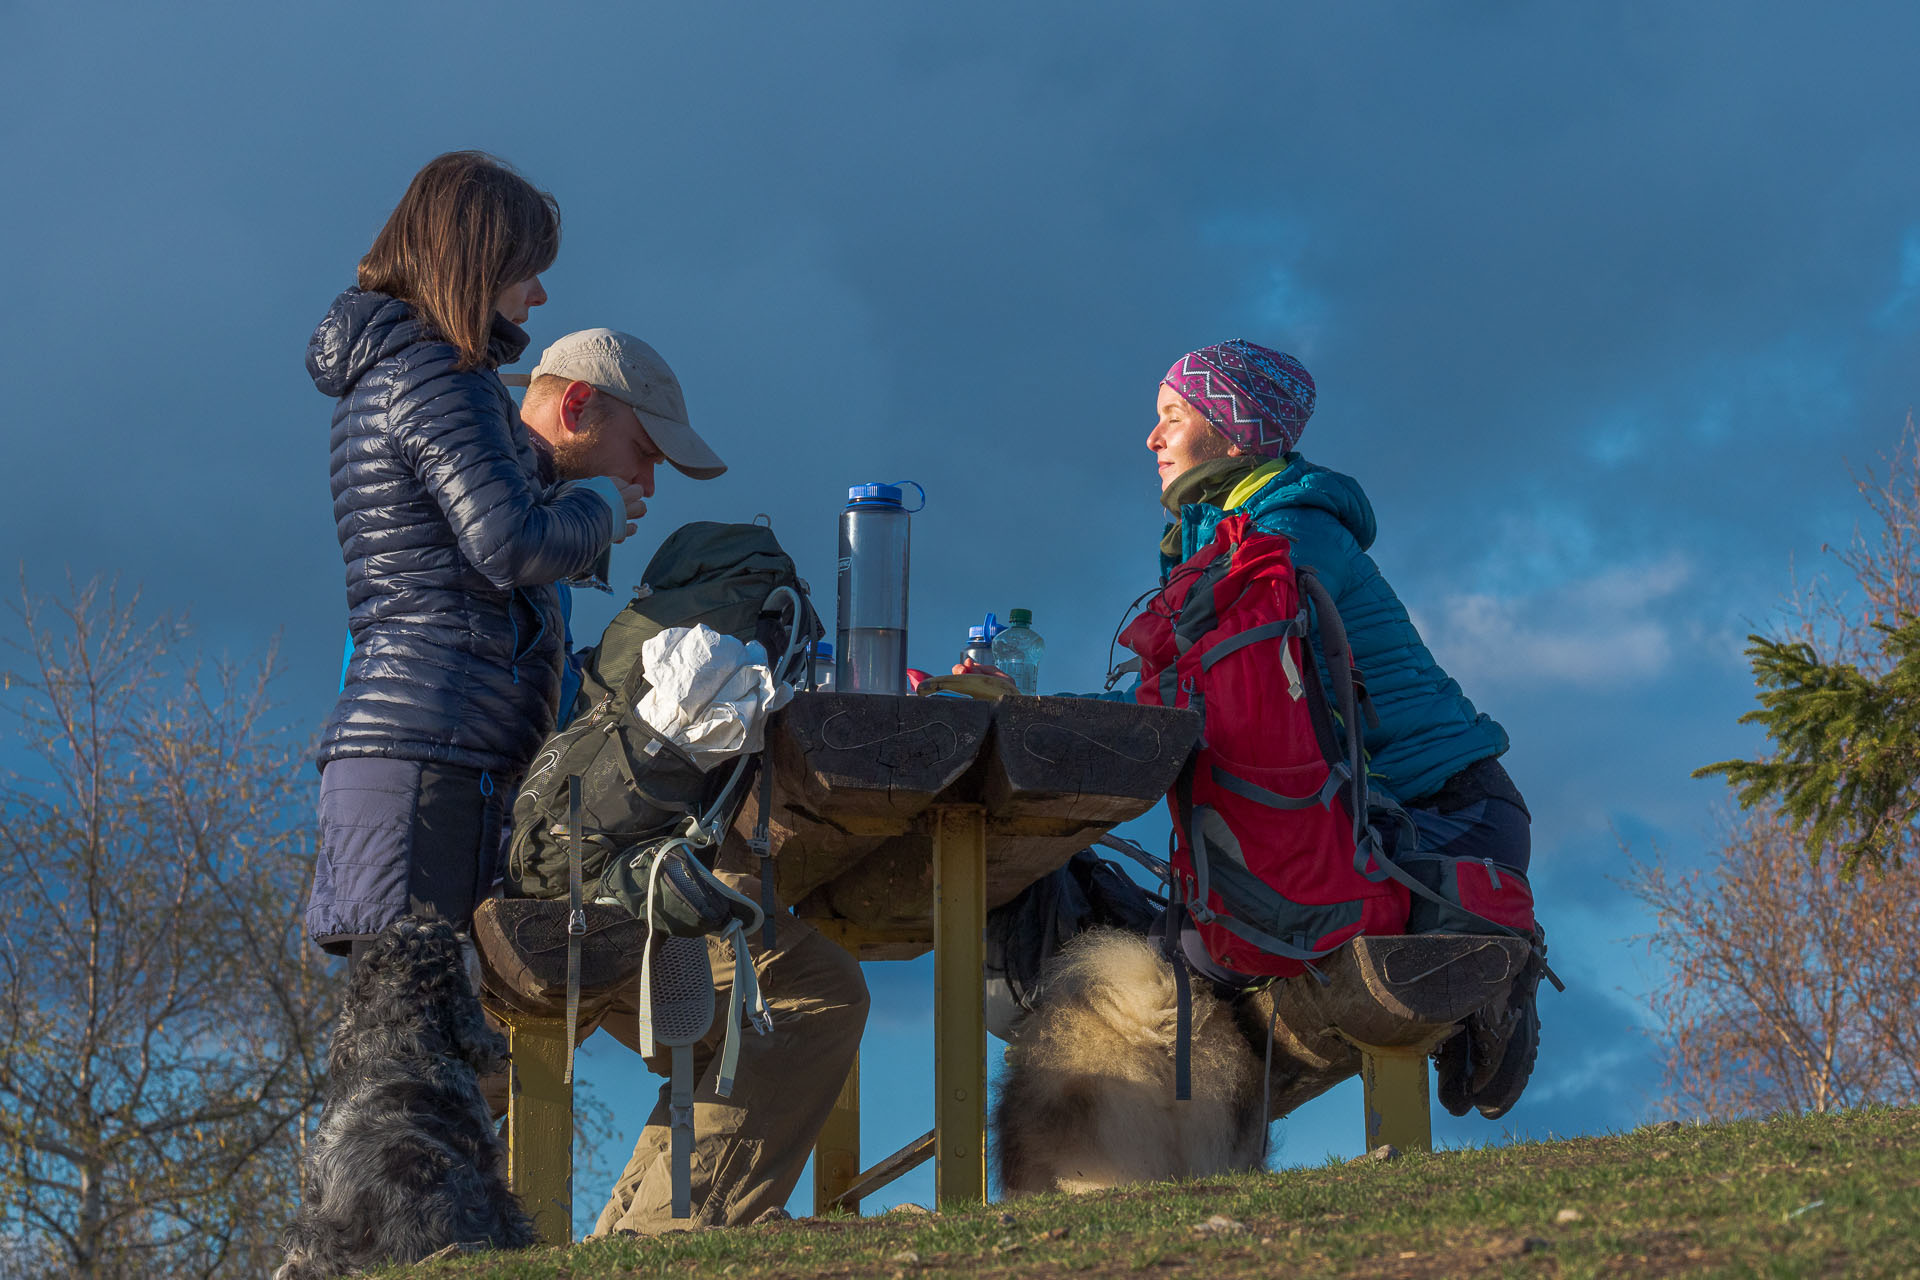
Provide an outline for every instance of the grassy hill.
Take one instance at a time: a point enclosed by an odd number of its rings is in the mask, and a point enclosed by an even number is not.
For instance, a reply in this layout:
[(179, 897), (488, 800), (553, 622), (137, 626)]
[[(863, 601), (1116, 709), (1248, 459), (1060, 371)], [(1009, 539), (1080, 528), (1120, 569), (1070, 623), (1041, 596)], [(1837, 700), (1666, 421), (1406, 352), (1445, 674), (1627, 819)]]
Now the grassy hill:
[(1920, 1109), (1872, 1109), (1849, 1113), (1698, 1126), (1660, 1126), (1618, 1136), (1535, 1143), (1123, 1189), (1084, 1197), (1046, 1196), (961, 1212), (810, 1219), (748, 1228), (589, 1242), (570, 1249), (482, 1255), (430, 1264), (405, 1273), (490, 1280), (620, 1277), (1007, 1277), (1066, 1276), (1318, 1277), (1615, 1276), (1920, 1277)]

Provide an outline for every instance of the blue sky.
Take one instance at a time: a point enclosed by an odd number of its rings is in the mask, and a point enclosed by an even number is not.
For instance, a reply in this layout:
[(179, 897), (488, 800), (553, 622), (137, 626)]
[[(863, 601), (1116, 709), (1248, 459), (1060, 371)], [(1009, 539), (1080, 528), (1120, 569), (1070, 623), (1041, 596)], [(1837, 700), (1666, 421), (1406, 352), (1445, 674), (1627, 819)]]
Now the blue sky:
[[(911, 628), (918, 665), (945, 663), (983, 611), (1029, 604), (1049, 642), (1048, 685), (1095, 688), (1119, 608), (1150, 583), (1160, 517), (1146, 437), (1157, 376), (1185, 349), (1240, 335), (1299, 355), (1321, 388), (1302, 451), (1362, 479), (1380, 514), (1376, 556), (1444, 662), (1513, 736), (1509, 765), (1535, 812), (1537, 888), (1569, 995), (1545, 998), (1546, 1043), (1533, 1090), (1504, 1123), (1443, 1122), (1450, 1142), (1621, 1127), (1657, 1107), (1658, 1067), (1640, 1028), (1648, 968), (1615, 834), (1684, 862), (1704, 855), (1723, 790), (1687, 771), (1754, 745), (1733, 723), (1751, 696), (1740, 640), (1860, 517), (1848, 473), (1892, 447), (1911, 401), (1920, 311), (1920, 104), (1910, 68), (1920, 17), (1913, 6), (1388, 4), (552, 5), (158, 6), (0, 2), (0, 241), (7, 244), (0, 369), (16, 398), (11, 465), (0, 476), (0, 540), (36, 582), (115, 572), (159, 606), (189, 610), (209, 646), (245, 652), (282, 637), (289, 716), (316, 725), (331, 701), (344, 603), (326, 480), (327, 406), (302, 371), (303, 343), (417, 166), (455, 146), (494, 150), (558, 196), (567, 230), (529, 353), (568, 330), (604, 324), (641, 333), (680, 371), (695, 423), (734, 467), (704, 486), (672, 475), (615, 567), (636, 576), (652, 544), (685, 519), (769, 516), (815, 585), (830, 594), (834, 517), (847, 484), (914, 477), (930, 491), (915, 527)], [(924, 1129), (927, 972), (874, 971), (869, 1149), (886, 1150)], [(1358, 1101), (1344, 1089), (1284, 1125), (1279, 1158), (1304, 1163), (1358, 1149)], [(603, 1040), (589, 1067), (629, 1123), (645, 1085)]]

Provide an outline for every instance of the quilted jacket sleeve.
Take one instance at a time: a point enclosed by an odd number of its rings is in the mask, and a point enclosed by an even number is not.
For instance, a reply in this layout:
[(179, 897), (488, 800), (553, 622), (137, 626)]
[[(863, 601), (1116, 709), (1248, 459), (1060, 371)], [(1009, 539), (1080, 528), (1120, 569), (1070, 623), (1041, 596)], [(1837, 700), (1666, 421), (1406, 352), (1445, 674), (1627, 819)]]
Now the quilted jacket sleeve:
[(484, 375), (442, 367), (397, 389), (388, 419), (399, 448), (445, 516), (467, 561), (500, 589), (548, 584), (586, 572), (614, 538), (614, 515), (603, 498), (583, 488), (563, 484), (544, 491), (530, 479), (522, 465), (504, 405)]

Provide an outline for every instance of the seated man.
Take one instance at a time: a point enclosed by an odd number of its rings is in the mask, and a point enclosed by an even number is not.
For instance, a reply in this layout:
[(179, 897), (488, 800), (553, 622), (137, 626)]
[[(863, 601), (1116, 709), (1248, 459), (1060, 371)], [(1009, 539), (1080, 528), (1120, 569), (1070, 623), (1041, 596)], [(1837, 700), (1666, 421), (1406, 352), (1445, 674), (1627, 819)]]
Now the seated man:
[[(593, 1232), (596, 1236), (622, 1230), (646, 1234), (692, 1225), (746, 1224), (787, 1201), (857, 1054), (869, 1004), (860, 964), (852, 955), (785, 911), (776, 920), (775, 947), (765, 952), (755, 930), (748, 947), (774, 1025), (771, 1034), (742, 1036), (736, 1081), (727, 1099), (714, 1092), (722, 1018), (693, 1053), (697, 1077), (692, 1221), (672, 1219), (668, 1088), (666, 1084)], [(560, 480), (607, 476), (654, 493), (654, 468), (664, 460), (695, 480), (717, 477), (726, 466), (691, 428), (677, 377), (651, 346), (627, 334), (600, 328), (567, 335), (548, 348), (533, 371), (521, 412), (526, 425), (548, 445)], [(582, 1016), (580, 1039), (600, 1026), (638, 1053), (636, 994), (631, 988)], [(716, 873), (724, 882), (758, 902), (760, 882), (746, 871), (753, 857), (730, 838)], [(725, 1010), (734, 967), (729, 947), (717, 937), (707, 940), (720, 1010)], [(663, 1078), (670, 1069), (664, 1047), (647, 1064)], [(561, 705), (566, 716), (579, 678), (574, 670)]]

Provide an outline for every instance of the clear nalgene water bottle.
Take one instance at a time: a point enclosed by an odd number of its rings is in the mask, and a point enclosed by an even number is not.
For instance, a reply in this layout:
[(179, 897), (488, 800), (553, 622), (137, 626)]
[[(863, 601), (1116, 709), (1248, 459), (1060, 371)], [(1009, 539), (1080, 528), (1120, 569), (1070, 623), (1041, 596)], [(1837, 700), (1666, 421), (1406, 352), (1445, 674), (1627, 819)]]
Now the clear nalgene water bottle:
[(910, 511), (902, 503), (903, 484), (919, 490), (924, 507), (924, 491), (915, 483), (869, 484), (852, 487), (838, 526), (837, 688), (840, 692), (907, 694), (906, 659)]
[(1039, 667), (1044, 655), (1044, 640), (1032, 627), (1032, 612), (1025, 609), (1012, 609), (1009, 615), (1009, 624), (992, 642), (993, 663), (1012, 680), (1020, 693), (1031, 696), (1037, 693)]

